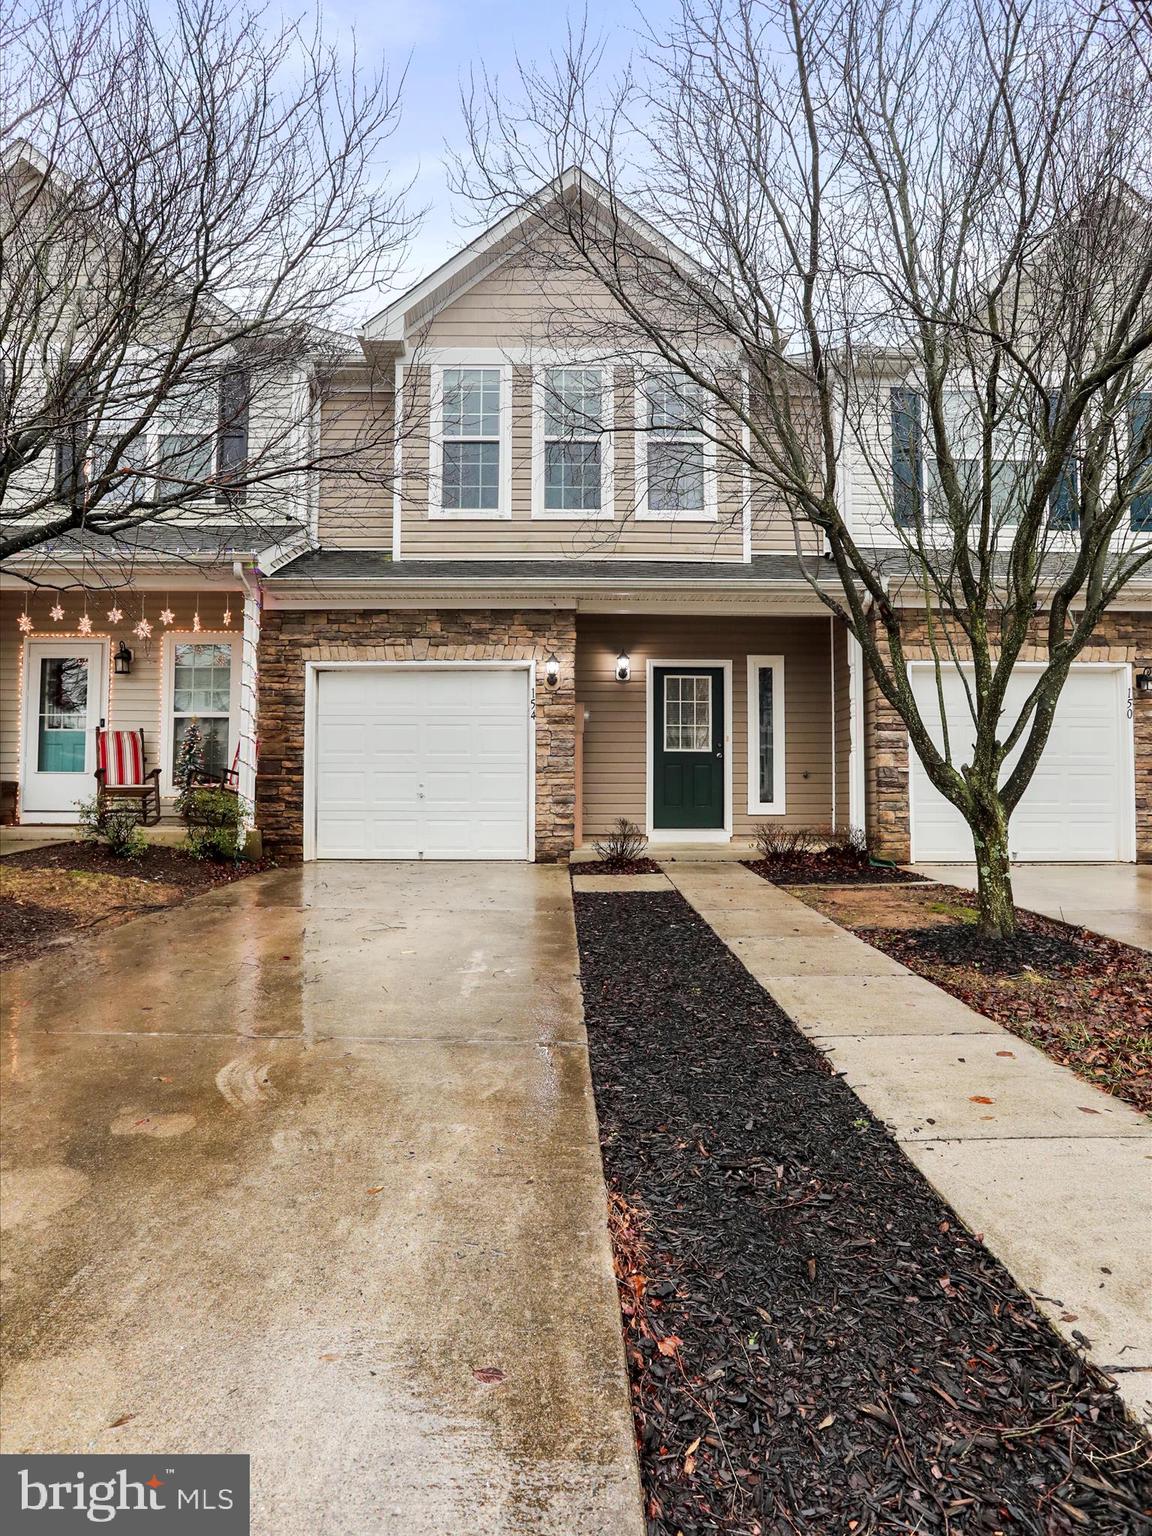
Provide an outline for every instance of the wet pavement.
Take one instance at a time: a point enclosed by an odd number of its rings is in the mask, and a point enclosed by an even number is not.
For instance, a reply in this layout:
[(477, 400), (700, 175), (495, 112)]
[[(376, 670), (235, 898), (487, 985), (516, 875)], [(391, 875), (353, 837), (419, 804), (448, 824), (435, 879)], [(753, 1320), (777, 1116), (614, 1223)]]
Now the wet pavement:
[(636, 1536), (642, 1524), (582, 1015), (567, 871), (526, 865), (319, 864), (255, 877), (10, 971), (4, 982), (4, 1449), (8, 1451), (245, 1451), (253, 1456), (253, 1536), (453, 1536), (457, 1533)]

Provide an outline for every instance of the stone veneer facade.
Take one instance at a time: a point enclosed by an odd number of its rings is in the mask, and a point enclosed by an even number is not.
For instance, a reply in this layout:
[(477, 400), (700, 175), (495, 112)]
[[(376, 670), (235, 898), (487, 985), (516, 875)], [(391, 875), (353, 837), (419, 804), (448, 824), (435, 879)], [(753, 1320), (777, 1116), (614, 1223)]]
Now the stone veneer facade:
[[(911, 858), (908, 783), (908, 742), (906, 728), (867, 672), (864, 689), (868, 833), (878, 855), (903, 862)], [(1127, 662), (1138, 668), (1152, 664), (1152, 614), (1114, 611), (1104, 617), (1090, 643), (1076, 659), (1086, 662)], [(1152, 698), (1142, 697), (1133, 690), (1133, 708), (1137, 862), (1152, 863)], [(932, 653), (925, 640), (917, 643), (916, 636), (927, 635), (922, 624), (918, 629), (908, 627), (905, 649), (908, 660), (932, 660)], [(1044, 661), (1046, 652), (1042, 645), (1024, 646), (1021, 661)]]
[[(269, 609), (263, 615), (259, 649), (259, 760), (257, 819), (267, 848), (281, 857), (300, 859), (303, 846), (304, 729), (305, 662), (309, 661), (464, 662), (535, 660), (538, 664), (536, 686), (536, 859), (550, 862), (567, 856), (573, 844), (575, 797), (574, 615), (546, 610), (431, 610)], [(558, 688), (545, 687), (542, 662), (553, 652), (561, 662)]]

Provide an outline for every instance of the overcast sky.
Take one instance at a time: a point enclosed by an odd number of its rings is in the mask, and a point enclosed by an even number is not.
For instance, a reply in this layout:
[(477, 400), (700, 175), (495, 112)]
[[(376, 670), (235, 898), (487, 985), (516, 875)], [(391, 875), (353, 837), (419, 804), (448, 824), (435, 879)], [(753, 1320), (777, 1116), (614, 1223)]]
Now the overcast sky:
[[(467, 227), (470, 209), (455, 202), (448, 188), (444, 163), (447, 147), (463, 148), (460, 89), (471, 67), (504, 77), (515, 88), (516, 58), (539, 63), (564, 46), (569, 15), (578, 27), (586, 6), (578, 3), (569, 8), (560, 0), (324, 0), (324, 10), (334, 28), (347, 39), (354, 29), (361, 57), (384, 57), (395, 74), (409, 63), (402, 124), (391, 144), (391, 159), (400, 180), (415, 176), (414, 203), (429, 205), (424, 225), (413, 246), (405, 287), (441, 262), (473, 234), (476, 226)], [(586, 0), (589, 34), (606, 38), (606, 62), (624, 64), (633, 45), (638, 16), (629, 0)], [(643, 0), (644, 15), (653, 20), (679, 9), (677, 0)]]

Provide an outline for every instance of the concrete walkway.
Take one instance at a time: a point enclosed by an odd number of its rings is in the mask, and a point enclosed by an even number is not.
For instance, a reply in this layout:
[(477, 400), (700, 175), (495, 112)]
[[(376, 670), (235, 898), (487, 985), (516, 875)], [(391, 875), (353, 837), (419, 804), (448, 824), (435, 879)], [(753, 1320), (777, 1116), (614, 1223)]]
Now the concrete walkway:
[[(1012, 869), (1013, 896), (1020, 907), (1100, 933), (1129, 944), (1152, 950), (1152, 866), (1128, 864), (1017, 864)], [(977, 877), (975, 864), (925, 864), (913, 866), (928, 878), (974, 889)]]
[(3, 1448), (36, 1452), (250, 1452), (254, 1536), (639, 1535), (640, 1496), (583, 1024), (567, 870), (519, 865), (324, 865), (255, 877), (8, 973), (4, 1062), (6, 1337)]
[(1066, 1337), (1087, 1336), (1092, 1359), (1111, 1374), (1134, 1415), (1152, 1417), (1152, 1124), (1141, 1116), (759, 876), (731, 864), (668, 866), (670, 880), (804, 1032), (825, 1052), (863, 1102), (890, 1127), (907, 1154), (971, 1229), (976, 1231)]

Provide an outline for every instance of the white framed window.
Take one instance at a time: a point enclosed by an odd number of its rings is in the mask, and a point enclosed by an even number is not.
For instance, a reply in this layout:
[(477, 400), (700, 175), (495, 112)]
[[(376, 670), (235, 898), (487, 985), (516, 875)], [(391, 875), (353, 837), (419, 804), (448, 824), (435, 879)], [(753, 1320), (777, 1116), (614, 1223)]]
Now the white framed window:
[(714, 520), (716, 515), (716, 474), (714, 445), (707, 433), (703, 394), (695, 383), (678, 375), (664, 375), (645, 379), (637, 396), (638, 438), (636, 454), (638, 470), (638, 517), (655, 520)]
[(785, 761), (784, 658), (780, 656), (748, 656), (748, 814), (766, 815), (785, 814)]
[(430, 450), (430, 515), (445, 518), (506, 518), (511, 516), (511, 445), (510, 441), (511, 369), (504, 364), (477, 366), (464, 365), (433, 368), (432, 380), (432, 426)]
[(681, 674), (669, 673), (664, 680), (663, 751), (668, 752), (708, 752), (712, 750), (712, 677), (708, 674)]
[(533, 516), (557, 519), (611, 518), (613, 514), (611, 466), (611, 378), (604, 369), (595, 366), (557, 365), (538, 370), (534, 377), (533, 426)]
[(170, 795), (178, 790), (174, 774), (179, 752), (190, 724), (194, 721), (204, 740), (204, 771), (214, 775), (226, 773), (232, 766), (239, 734), (241, 636), (230, 633), (168, 633), (163, 638), (162, 677), (161, 781), (164, 792)]

